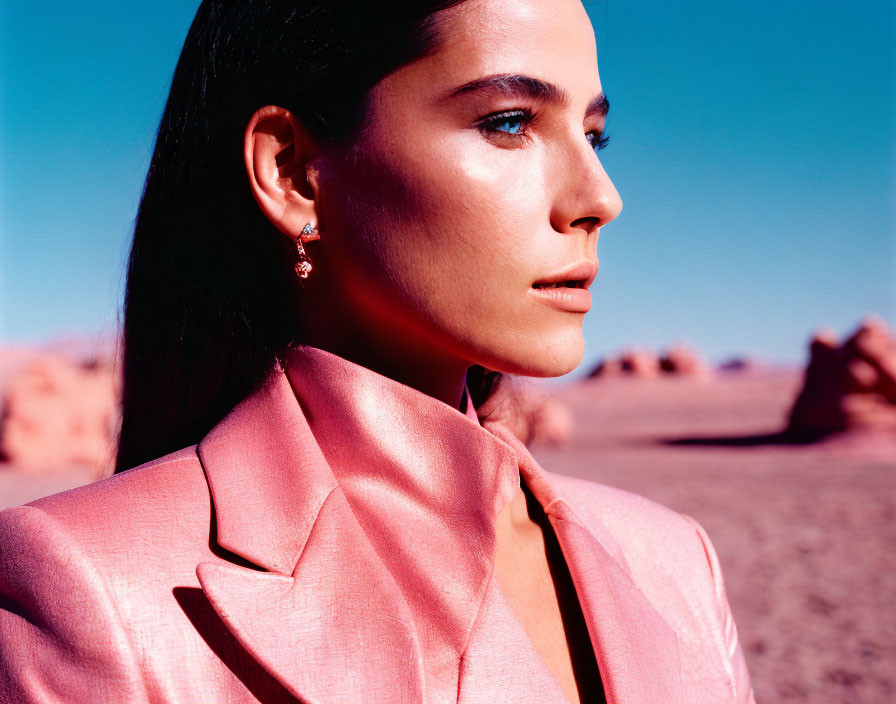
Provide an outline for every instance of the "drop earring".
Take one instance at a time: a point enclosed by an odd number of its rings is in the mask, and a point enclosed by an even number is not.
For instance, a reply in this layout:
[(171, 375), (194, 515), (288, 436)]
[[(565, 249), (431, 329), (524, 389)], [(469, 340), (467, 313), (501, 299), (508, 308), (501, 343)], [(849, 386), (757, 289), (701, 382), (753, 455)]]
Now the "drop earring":
[(303, 242), (319, 239), (319, 234), (317, 228), (308, 223), (304, 227), (299, 237), (296, 241), (298, 260), (295, 265), (295, 270), (298, 277), (302, 280), (307, 279), (312, 269), (312, 263), (304, 247)]

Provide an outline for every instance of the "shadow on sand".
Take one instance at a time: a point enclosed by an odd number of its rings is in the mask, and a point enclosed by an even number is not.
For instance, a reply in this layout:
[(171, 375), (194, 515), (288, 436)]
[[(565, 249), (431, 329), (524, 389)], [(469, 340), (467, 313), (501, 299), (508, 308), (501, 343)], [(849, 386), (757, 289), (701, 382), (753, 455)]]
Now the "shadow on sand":
[(773, 433), (742, 435), (706, 436), (658, 439), (659, 444), (670, 446), (699, 446), (738, 447), (796, 445), (806, 445), (815, 443), (824, 438), (823, 434), (811, 434), (795, 433), (791, 431), (786, 430)]

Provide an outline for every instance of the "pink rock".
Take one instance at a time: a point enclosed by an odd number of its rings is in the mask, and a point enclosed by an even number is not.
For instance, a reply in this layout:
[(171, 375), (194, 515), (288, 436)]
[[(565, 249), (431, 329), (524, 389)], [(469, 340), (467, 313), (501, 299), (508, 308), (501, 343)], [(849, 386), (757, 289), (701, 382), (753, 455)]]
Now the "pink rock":
[(826, 330), (816, 332), (810, 344), (810, 360), (805, 373), (804, 384), (791, 409), (787, 430), (798, 436), (821, 436), (837, 432), (857, 430), (877, 430), (896, 431), (896, 340), (882, 320), (871, 318), (864, 321), (846, 341), (840, 344), (834, 334)]
[(726, 372), (745, 372), (755, 370), (758, 366), (757, 362), (753, 359), (748, 357), (735, 356), (728, 359), (719, 364), (717, 368), (721, 371)]
[(659, 360), (659, 364), (662, 371), (667, 373), (694, 376), (704, 376), (708, 374), (709, 370), (695, 351), (685, 344), (681, 343), (671, 347), (664, 352)]
[(649, 350), (629, 348), (617, 356), (606, 358), (598, 364), (587, 378), (605, 376), (629, 376), (639, 378), (655, 378), (663, 374), (698, 376), (705, 376), (709, 374), (709, 370), (696, 352), (683, 342), (670, 347), (659, 357)]
[(600, 361), (589, 373), (587, 378), (590, 378), (606, 376), (619, 376), (622, 372), (622, 364), (620, 358), (607, 358)]
[(75, 464), (96, 467), (98, 474), (109, 467), (114, 451), (117, 414), (115, 382), (112, 363), (79, 364), (49, 355), (42, 355), (32, 361), (8, 381), (0, 408), (0, 456), (17, 467), (33, 471), (40, 471), (58, 466)]
[(554, 397), (548, 397), (535, 409), (534, 420), (533, 443), (544, 444), (552, 446), (561, 446), (567, 443), (572, 433), (574, 425), (574, 420), (571, 412), (567, 405)]
[(572, 414), (568, 407), (539, 383), (519, 377), (505, 376), (498, 388), (479, 411), (480, 417), (485, 416), (492, 420), (499, 420), (510, 428), (518, 438), (528, 446), (535, 444), (558, 446), (565, 444), (571, 435), (574, 423)]
[(595, 369), (590, 373), (588, 377), (607, 376), (628, 376), (644, 378), (658, 377), (661, 372), (659, 358), (648, 350), (630, 348), (625, 350), (617, 358), (608, 358), (599, 363)]

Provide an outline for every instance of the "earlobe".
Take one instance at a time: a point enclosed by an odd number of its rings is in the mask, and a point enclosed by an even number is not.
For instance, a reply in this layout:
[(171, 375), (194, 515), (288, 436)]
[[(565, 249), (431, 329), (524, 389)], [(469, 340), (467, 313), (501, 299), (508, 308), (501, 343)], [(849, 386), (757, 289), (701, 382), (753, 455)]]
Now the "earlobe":
[(267, 106), (258, 110), (251, 118), (246, 128), (244, 142), (244, 159), (250, 186), (256, 201), (264, 214), (280, 231), (293, 239), (298, 239), (305, 224), (310, 221), (316, 221), (315, 192), (307, 177), (313, 146), (309, 135), (295, 116), (286, 109), (275, 106)]

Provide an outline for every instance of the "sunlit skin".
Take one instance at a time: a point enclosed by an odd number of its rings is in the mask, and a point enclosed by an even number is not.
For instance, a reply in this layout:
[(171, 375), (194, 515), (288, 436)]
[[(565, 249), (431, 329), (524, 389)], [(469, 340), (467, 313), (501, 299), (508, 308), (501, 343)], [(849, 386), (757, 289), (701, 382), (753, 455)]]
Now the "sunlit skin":
[[(466, 371), (473, 363), (507, 373), (541, 377), (560, 376), (578, 367), (584, 355), (583, 312), (560, 310), (536, 294), (532, 284), (572, 264), (597, 261), (598, 232), (621, 212), (621, 199), (597, 157), (605, 119), (593, 29), (579, 0), (472, 0), (444, 12), (440, 50), (395, 71), (373, 89), (368, 127), (346, 150), (315, 145), (292, 113), (271, 105), (256, 113), (246, 131), (245, 159), (250, 185), (263, 212), (287, 237), (298, 239), (306, 222), (317, 226), (321, 234), (304, 245), (314, 265), (299, 301), (300, 341), (336, 353), (459, 408)], [(532, 519), (522, 489), (498, 518), (496, 579), (571, 701), (579, 701), (567, 637), (560, 616), (560, 598), (547, 565), (542, 528)]]

